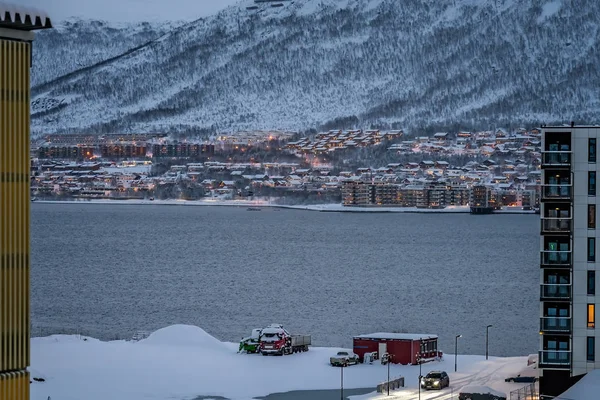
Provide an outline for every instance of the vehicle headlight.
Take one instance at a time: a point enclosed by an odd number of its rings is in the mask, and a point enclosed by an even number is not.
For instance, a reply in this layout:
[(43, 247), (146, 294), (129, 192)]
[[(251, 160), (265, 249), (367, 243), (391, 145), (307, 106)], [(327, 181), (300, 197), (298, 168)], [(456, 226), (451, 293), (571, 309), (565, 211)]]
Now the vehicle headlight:
[(440, 381), (438, 380), (436, 381), (434, 381), (434, 385), (439, 385)]
[(421, 384), (425, 384), (425, 380), (423, 379), (421, 379)]

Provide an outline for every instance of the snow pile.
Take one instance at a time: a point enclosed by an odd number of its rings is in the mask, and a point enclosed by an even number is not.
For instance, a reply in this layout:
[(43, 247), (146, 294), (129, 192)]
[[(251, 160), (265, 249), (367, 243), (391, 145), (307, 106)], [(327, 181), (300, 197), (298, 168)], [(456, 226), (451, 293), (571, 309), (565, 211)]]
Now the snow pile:
[(173, 325), (168, 327), (160, 329), (154, 332), (147, 338), (138, 342), (146, 345), (163, 346), (180, 346), (201, 347), (205, 349), (226, 349), (221, 341), (215, 338), (199, 327), (187, 325)]

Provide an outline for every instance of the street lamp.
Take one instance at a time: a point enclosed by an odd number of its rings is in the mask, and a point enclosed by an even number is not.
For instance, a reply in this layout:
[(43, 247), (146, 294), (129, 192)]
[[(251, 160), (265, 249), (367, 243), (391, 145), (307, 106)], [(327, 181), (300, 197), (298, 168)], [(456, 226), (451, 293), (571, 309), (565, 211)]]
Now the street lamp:
[(461, 335), (456, 335), (455, 340), (455, 372), (457, 372), (457, 346), (458, 338), (460, 338), (463, 336)]
[(488, 360), (488, 344), (489, 344), (488, 340), (489, 332), (489, 328), (493, 326), (494, 325), (487, 325), (486, 328), (486, 360)]

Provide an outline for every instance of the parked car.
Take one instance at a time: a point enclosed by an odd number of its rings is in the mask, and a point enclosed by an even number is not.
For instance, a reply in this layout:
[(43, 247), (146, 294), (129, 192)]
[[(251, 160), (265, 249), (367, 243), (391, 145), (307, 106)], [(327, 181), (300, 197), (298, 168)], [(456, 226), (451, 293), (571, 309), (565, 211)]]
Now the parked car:
[(537, 377), (523, 376), (517, 375), (519, 376), (514, 377), (510, 377), (505, 379), (505, 382), (526, 383), (533, 383), (537, 381)]
[(521, 370), (516, 376), (510, 376), (504, 380), (505, 382), (526, 383), (535, 383), (538, 379), (539, 373), (537, 369), (537, 363), (532, 363), (526, 367)]
[(448, 374), (444, 371), (430, 371), (426, 376), (421, 378), (421, 388), (426, 389), (438, 389), (440, 390), (445, 387), (449, 387), (450, 381)]
[(330, 358), (330, 364), (333, 366), (342, 366), (344, 367), (350, 365), (355, 365), (359, 363), (360, 359), (358, 355), (350, 351), (340, 351), (334, 356)]

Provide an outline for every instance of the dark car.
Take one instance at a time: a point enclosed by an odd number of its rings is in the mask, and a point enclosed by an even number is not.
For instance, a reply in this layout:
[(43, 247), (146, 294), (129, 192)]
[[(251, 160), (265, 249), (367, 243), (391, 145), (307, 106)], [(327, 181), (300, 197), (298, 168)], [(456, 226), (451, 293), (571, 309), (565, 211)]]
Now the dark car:
[(441, 389), (445, 387), (449, 387), (450, 381), (448, 374), (444, 371), (430, 371), (426, 376), (421, 378), (421, 388), (426, 389)]
[(515, 377), (510, 377), (505, 379), (505, 382), (526, 383), (533, 383), (537, 381), (537, 377), (527, 376), (521, 376), (519, 375)]

